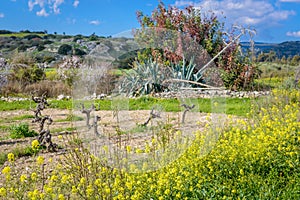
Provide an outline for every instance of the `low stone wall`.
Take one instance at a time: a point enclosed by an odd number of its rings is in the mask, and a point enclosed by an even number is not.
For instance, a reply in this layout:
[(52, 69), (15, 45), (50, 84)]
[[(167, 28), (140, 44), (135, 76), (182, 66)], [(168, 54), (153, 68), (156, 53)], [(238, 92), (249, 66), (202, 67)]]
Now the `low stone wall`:
[(3, 97), (3, 95), (0, 99), (0, 101), (4, 101), (11, 102), (20, 101), (31, 100), (28, 98), (14, 97)]
[[(154, 94), (153, 96), (159, 98), (208, 98), (214, 97), (235, 98), (253, 98), (257, 97), (270, 95), (270, 91), (240, 91), (220, 90), (184, 90), (180, 91), (174, 92), (176, 91), (159, 93)], [(1, 96), (0, 101), (6, 101), (10, 102), (19, 101), (30, 100), (29, 98), (11, 97), (2, 97)], [(105, 98), (111, 99), (111, 97), (104, 94), (96, 95), (95, 94), (89, 97), (85, 97), (84, 100), (107, 99)], [(57, 98), (57, 100), (69, 100), (73, 97), (70, 96), (60, 95)]]

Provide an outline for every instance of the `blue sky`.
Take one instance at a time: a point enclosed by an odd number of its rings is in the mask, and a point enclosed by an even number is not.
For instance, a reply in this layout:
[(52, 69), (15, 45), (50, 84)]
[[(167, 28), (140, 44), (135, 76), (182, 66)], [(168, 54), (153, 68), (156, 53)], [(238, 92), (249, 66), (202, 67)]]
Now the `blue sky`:
[[(157, 5), (159, 0), (1, 0), (0, 7), (0, 29), (16, 31), (24, 30), (39, 31), (47, 30), (49, 34), (56, 32), (60, 34), (64, 33), (74, 35), (78, 34), (89, 35), (96, 33), (97, 35), (106, 36), (117, 34), (124, 31), (139, 27), (135, 14), (138, 9), (149, 15)], [(255, 41), (268, 42), (279, 42), (295, 40), (300, 40), (300, 0), (274, 0), (270, 1), (262, 0), (221, 0), (217, 1), (207, 0), (163, 0), (166, 5), (175, 5), (179, 7), (183, 7), (187, 5), (192, 5), (205, 11), (211, 10), (220, 16), (219, 19), (224, 21), (229, 28), (232, 24), (237, 24), (253, 28), (258, 32), (254, 39)]]

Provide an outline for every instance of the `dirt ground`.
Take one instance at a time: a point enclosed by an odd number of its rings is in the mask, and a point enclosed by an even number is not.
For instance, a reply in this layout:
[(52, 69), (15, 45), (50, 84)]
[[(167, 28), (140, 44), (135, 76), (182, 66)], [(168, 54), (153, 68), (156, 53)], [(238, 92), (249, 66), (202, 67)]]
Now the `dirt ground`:
[[(89, 123), (92, 126), (95, 116), (100, 116), (100, 119), (97, 123), (97, 135), (95, 131), (95, 126), (90, 128), (86, 127), (86, 115), (81, 113), (80, 111), (75, 111), (55, 109), (45, 109), (42, 114), (52, 116), (53, 123), (47, 127), (51, 130), (52, 137), (52, 141), (60, 147), (56, 152), (48, 152), (47, 150), (43, 150), (38, 154), (44, 156), (46, 161), (50, 159), (54, 161), (52, 164), (48, 162), (48, 165), (52, 165), (61, 158), (68, 150), (67, 144), (69, 136), (77, 132), (82, 139), (89, 144), (95, 143), (95, 140), (98, 146), (109, 144), (113, 146), (122, 143), (122, 145), (131, 146), (134, 148), (144, 148), (146, 143), (150, 141), (153, 136), (153, 132), (151, 128), (166, 124), (172, 124), (173, 128), (182, 132), (184, 137), (189, 137), (193, 131), (203, 131), (205, 126), (208, 122), (207, 113), (187, 112), (184, 124), (182, 121), (183, 113), (153, 111), (155, 115), (160, 115), (151, 119), (145, 128), (141, 128), (143, 123), (144, 125), (151, 115), (149, 110), (127, 111), (121, 111), (117, 112), (109, 111), (96, 111), (92, 113)], [(16, 111), (10, 111), (0, 112), (0, 125), (3, 127), (8, 127), (14, 124), (18, 124), (22, 122), (26, 122), (30, 125), (30, 129), (38, 131), (38, 125), (32, 122), (32, 118), (18, 120), (17, 118), (26, 115), (33, 115), (33, 111), (18, 110)], [(2, 128), (0, 131), (0, 149), (1, 153), (8, 153), (12, 151), (16, 148), (21, 148), (31, 146), (31, 143), (35, 138), (9, 139), (9, 130)], [(29, 169), (35, 158), (31, 156), (32, 157), (22, 157), (16, 160), (16, 165), (21, 169), (19, 170)], [(71, 114), (81, 118), (81, 121), (68, 121), (67, 119)], [(72, 127), (77, 129), (71, 132), (63, 130), (67, 127)], [(5, 163), (0, 169), (7, 165), (9, 163)], [(62, 139), (59, 135), (63, 136)]]

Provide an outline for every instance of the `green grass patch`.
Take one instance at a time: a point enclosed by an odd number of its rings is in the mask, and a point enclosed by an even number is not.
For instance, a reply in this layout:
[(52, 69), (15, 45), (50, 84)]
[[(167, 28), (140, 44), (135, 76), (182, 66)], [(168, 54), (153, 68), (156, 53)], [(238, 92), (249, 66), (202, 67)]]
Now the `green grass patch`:
[(1, 166), (6, 162), (7, 158), (7, 154), (5, 153), (0, 153), (0, 166)]
[[(249, 111), (250, 111), (251, 105), (255, 99), (245, 98), (216, 98), (212, 99), (200, 98), (195, 99), (187, 99), (187, 103), (198, 105), (198, 111), (205, 113), (222, 113), (241, 116), (246, 116)], [(151, 110), (153, 106), (158, 105), (162, 107), (164, 111), (171, 112), (178, 112), (183, 110), (181, 104), (185, 103), (175, 99), (160, 99), (149, 97), (143, 97), (136, 99), (129, 99), (129, 106), (130, 110)]]
[[(13, 149), (10, 153), (13, 153), (16, 159), (17, 158), (18, 158), (26, 156), (31, 156), (35, 154), (36, 153), (38, 153), (31, 148), (33, 147), (28, 146), (26, 147), (18, 147)], [(8, 153), (0, 153), (0, 166), (4, 164), (7, 160), (7, 157)]]
[(26, 100), (24, 101), (20, 101), (10, 102), (4, 101), (0, 101), (0, 110), (3, 111), (21, 110), (23, 109), (24, 110), (29, 110), (31, 108), (35, 107), (35, 103), (31, 102), (33, 101)]
[(16, 121), (20, 120), (31, 119), (35, 117), (33, 115), (29, 115), (25, 114), (27, 115), (16, 116), (10, 119)]
[(73, 108), (73, 104), (72, 100), (49, 100), (50, 108), (62, 109), (66, 109), (71, 110)]
[(5, 131), (9, 130), (9, 126), (5, 125), (0, 125), (0, 131)]
[[(113, 100), (113, 101), (105, 99), (107, 100), (84, 101), (85, 108), (90, 108), (91, 104), (94, 103), (96, 110), (110, 110), (117, 109), (122, 110), (126, 109), (133, 110), (151, 110), (153, 106), (161, 106), (164, 111), (171, 112), (177, 112), (182, 110), (181, 106), (182, 102), (177, 99), (163, 99), (144, 96), (139, 98), (131, 99), (126, 98)], [(198, 104), (199, 108), (199, 112), (209, 113), (213, 112), (230, 114), (244, 116), (249, 112), (251, 104), (252, 99), (246, 98), (218, 98), (212, 99), (199, 98), (195, 99), (185, 99), (189, 102)], [(29, 101), (21, 101), (19, 102), (1, 102), (1, 109), (4, 111), (34, 108), (36, 104)], [(76, 107), (76, 109), (80, 109), (80, 102), (74, 102), (71, 100), (49, 100), (50, 108), (62, 109), (66, 109), (71, 110)]]
[(19, 124), (15, 124), (9, 127), (10, 136), (13, 140), (14, 139), (29, 137), (33, 137), (38, 135), (38, 133), (33, 130), (30, 130), (29, 127), (28, 123), (23, 123)]
[(51, 129), (50, 131), (51, 133), (55, 133), (67, 131), (71, 132), (76, 130), (76, 128), (74, 127), (67, 127), (65, 128), (59, 128)]
[(65, 119), (56, 120), (56, 122), (65, 122), (78, 121), (82, 121), (85, 119), (83, 117), (74, 115), (75, 114), (68, 114)]

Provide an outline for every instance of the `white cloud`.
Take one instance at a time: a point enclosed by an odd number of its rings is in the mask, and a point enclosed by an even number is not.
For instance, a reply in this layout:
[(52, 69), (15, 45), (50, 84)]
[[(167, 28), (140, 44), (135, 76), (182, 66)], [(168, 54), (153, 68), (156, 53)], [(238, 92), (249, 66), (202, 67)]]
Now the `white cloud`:
[(31, 11), (36, 7), (34, 6), (38, 6), (41, 10), (36, 13), (39, 16), (48, 16), (49, 14), (46, 10), (50, 11), (50, 13), (59, 14), (61, 11), (59, 7), (60, 5), (64, 3), (65, 0), (28, 0), (28, 3), (29, 11)]
[(296, 37), (300, 37), (300, 31), (295, 31), (293, 32), (287, 32), (286, 34), (287, 36)]
[[(267, 24), (268, 25), (277, 24), (279, 21), (288, 19), (289, 16), (297, 14), (291, 10), (284, 10), (278, 9), (273, 5), (267, 1), (259, 0), (239, 0), (241, 1), (233, 0), (223, 0), (219, 1), (203, 0), (199, 2), (195, 2), (183, 0), (179, 0), (175, 2), (175, 6), (183, 6), (192, 5), (197, 8), (203, 11), (212, 11), (219, 16), (225, 16), (229, 24), (252, 25), (250, 26)], [(300, 1), (300, 0), (281, 0), (284, 1)]]
[(300, 0), (280, 0), (280, 2), (287, 2), (296, 3), (300, 3)]
[(53, 10), (55, 14), (59, 14), (60, 12), (60, 10), (58, 6), (62, 4), (63, 2), (64, 4), (64, 0), (51, 0), (54, 1), (53, 4)]
[(39, 11), (35, 13), (37, 14), (35, 15), (40, 16), (47, 17), (49, 15), (44, 8)]
[(44, 6), (45, 0), (33, 0), (35, 1), (29, 0), (28, 3), (29, 10), (32, 11), (35, 6), (38, 5), (41, 7), (39, 8), (44, 8)]
[(296, 12), (294, 11), (275, 11), (271, 13), (270, 12), (269, 17), (272, 19), (280, 21), (278, 20), (284, 20), (288, 19), (288, 17), (292, 15), (296, 15)]
[(88, 23), (94, 25), (99, 25), (100, 23), (100, 21), (98, 20), (93, 20)]
[(180, 0), (181, 1), (176, 1), (175, 4), (176, 7), (183, 7), (191, 5), (194, 5), (194, 2), (190, 1)]
[(4, 18), (5, 15), (2, 13), (0, 13), (0, 18)]
[(73, 4), (73, 5), (75, 8), (78, 7), (79, 3), (79, 0), (75, 0)]

